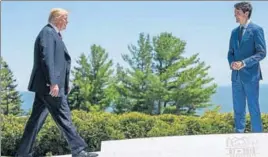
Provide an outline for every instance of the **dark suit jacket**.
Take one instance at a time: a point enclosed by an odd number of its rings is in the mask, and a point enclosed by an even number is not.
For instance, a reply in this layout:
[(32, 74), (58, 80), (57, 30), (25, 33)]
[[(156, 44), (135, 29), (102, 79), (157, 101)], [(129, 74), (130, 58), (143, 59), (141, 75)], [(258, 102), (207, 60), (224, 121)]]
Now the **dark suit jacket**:
[(69, 79), (71, 63), (71, 58), (69, 55), (64, 43), (54, 28), (49, 24), (41, 30), (36, 39), (34, 47), (34, 62), (32, 72), (29, 83), (28, 87), (29, 91), (37, 92), (46, 94), (49, 93), (50, 89), (48, 85), (52, 85), (57, 84), (61, 88), (65, 88), (65, 94), (67, 94), (67, 90), (69, 86)]
[(235, 61), (244, 61), (244, 62), (246, 66), (245, 67), (238, 71), (236, 70), (232, 70), (232, 81), (236, 81), (238, 74), (243, 82), (247, 82), (258, 81), (262, 79), (261, 67), (259, 62), (266, 57), (266, 45), (265, 40), (264, 33), (263, 29), (259, 26), (251, 22), (250, 22), (242, 38), (241, 43), (239, 43), (239, 33), (240, 27), (238, 27), (232, 31), (231, 37), (230, 40), (230, 44), (228, 54), (228, 58), (229, 64), (231, 67), (231, 63)]

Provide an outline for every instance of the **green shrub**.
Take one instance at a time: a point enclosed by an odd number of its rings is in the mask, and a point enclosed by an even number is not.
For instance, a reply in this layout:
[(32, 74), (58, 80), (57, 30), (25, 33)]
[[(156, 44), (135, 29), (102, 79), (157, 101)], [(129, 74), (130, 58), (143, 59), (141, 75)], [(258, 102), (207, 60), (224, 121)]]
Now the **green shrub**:
[[(78, 133), (82, 136), (89, 145), (89, 151), (100, 151), (101, 141), (124, 139), (148, 137), (170, 136), (183, 135), (214, 134), (218, 134), (233, 133), (233, 113), (228, 113), (206, 112), (202, 117), (165, 114), (157, 116), (153, 116), (135, 112), (118, 115), (109, 113), (101, 112), (88, 113), (83, 111), (73, 111), (72, 114), (73, 123), (77, 128)], [(35, 142), (34, 149), (36, 156), (42, 156), (47, 154), (51, 155), (70, 154), (70, 150), (66, 141), (62, 134), (49, 115), (43, 127), (39, 133)], [(2, 137), (1, 155), (10, 156), (14, 156), (18, 147), (23, 132), (27, 117), (16, 117), (11, 115), (5, 116), (1, 115), (2, 123), (1, 121)], [(262, 116), (265, 133), (268, 131), (268, 114), (263, 114)], [(246, 131), (250, 132), (250, 123), (249, 115), (247, 115), (247, 126)]]

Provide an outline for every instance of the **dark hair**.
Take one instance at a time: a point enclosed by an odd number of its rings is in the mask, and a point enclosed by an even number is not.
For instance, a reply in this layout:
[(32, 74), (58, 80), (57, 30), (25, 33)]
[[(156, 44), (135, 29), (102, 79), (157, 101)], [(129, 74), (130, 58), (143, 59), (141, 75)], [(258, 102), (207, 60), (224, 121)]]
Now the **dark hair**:
[(252, 10), (253, 9), (251, 4), (248, 2), (238, 2), (240, 3), (236, 3), (234, 6), (237, 10), (241, 10), (244, 12), (242, 13), (249, 12), (248, 18), (252, 17), (251, 16)]

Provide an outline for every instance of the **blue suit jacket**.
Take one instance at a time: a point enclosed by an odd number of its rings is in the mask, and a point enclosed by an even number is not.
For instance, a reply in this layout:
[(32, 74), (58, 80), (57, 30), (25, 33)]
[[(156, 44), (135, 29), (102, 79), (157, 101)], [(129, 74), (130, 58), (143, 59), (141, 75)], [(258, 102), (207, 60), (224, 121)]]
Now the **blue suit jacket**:
[(239, 43), (239, 31), (240, 27), (235, 28), (232, 32), (229, 45), (228, 57), (228, 61), (231, 68), (231, 63), (235, 61), (242, 61), (245, 63), (245, 67), (239, 70), (240, 71), (232, 69), (231, 81), (235, 81), (239, 75), (241, 80), (244, 82), (249, 82), (262, 80), (262, 76), (261, 69), (259, 62), (266, 57), (266, 45), (265, 40), (264, 33), (263, 29), (259, 26), (251, 22), (250, 22), (242, 38), (241, 43)]
[(69, 55), (64, 43), (54, 28), (49, 24), (41, 30), (36, 39), (34, 49), (34, 62), (32, 72), (29, 83), (28, 88), (31, 91), (45, 94), (49, 93), (49, 88), (48, 84), (51, 85), (57, 84), (60, 88), (64, 88), (66, 94), (69, 83), (69, 78), (71, 62), (71, 58)]

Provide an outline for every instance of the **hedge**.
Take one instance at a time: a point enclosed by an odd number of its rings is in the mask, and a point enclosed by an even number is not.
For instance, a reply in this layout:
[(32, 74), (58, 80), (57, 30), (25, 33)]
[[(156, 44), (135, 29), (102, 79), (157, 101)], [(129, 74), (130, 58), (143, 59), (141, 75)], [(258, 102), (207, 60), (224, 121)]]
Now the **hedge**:
[[(73, 111), (72, 116), (73, 122), (79, 133), (85, 140), (90, 145), (89, 150), (92, 151), (100, 151), (101, 141), (124, 139), (163, 136), (186, 135), (209, 134), (218, 134), (233, 133), (233, 114), (231, 113), (206, 112), (203, 116), (198, 117), (192, 116), (186, 116), (180, 115), (180, 116), (168, 114), (153, 116), (135, 112), (118, 115), (104, 112), (87, 113), (83, 111)], [(34, 147), (35, 155), (38, 156), (43, 156), (48, 154), (59, 155), (70, 154), (70, 150), (63, 136), (58, 129), (51, 117), (49, 115), (43, 127), (39, 133)], [(24, 126), (28, 117), (16, 117), (11, 115), (5, 116), (1, 115), (1, 126), (2, 132), (1, 134), (2, 138), (1, 155), (10, 156), (14, 156), (23, 133)], [(268, 114), (263, 114), (262, 117), (264, 125), (264, 131), (268, 132)], [(249, 115), (247, 115), (247, 122), (246, 131), (249, 132), (250, 130)]]

